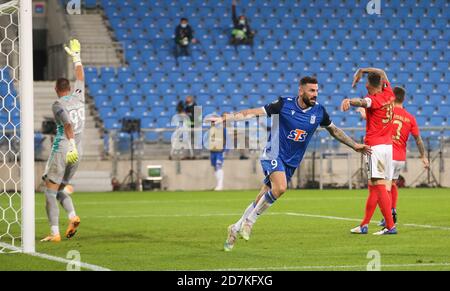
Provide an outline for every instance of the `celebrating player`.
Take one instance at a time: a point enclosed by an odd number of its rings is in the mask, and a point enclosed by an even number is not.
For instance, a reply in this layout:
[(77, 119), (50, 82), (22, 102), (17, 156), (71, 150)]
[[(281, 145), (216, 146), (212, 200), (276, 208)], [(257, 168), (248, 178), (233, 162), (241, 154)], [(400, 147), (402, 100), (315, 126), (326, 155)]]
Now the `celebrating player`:
[[(395, 224), (397, 220), (397, 211), (398, 189), (396, 183), (401, 171), (404, 169), (406, 162), (406, 151), (407, 143), (410, 133), (414, 138), (420, 154), (420, 158), (425, 168), (429, 168), (429, 162), (425, 155), (425, 149), (415, 117), (405, 109), (403, 107), (403, 103), (405, 99), (405, 89), (396, 86), (393, 91), (395, 95), (393, 118), (393, 132), (392, 136), (393, 142), (393, 172), (391, 189), (390, 189), (392, 204), (392, 214)], [(385, 226), (385, 221), (384, 220), (378, 225)]]
[(365, 143), (372, 147), (372, 154), (367, 158), (369, 185), (369, 196), (366, 205), (365, 216), (361, 224), (357, 227), (351, 230), (352, 233), (359, 234), (367, 234), (369, 224), (378, 203), (386, 223), (386, 227), (374, 235), (396, 234), (397, 232), (391, 213), (391, 198), (387, 191), (386, 186), (390, 181), (392, 174), (392, 128), (393, 102), (395, 97), (386, 74), (383, 70), (374, 68), (359, 69), (355, 74), (352, 86), (355, 87), (357, 83), (365, 73), (369, 73), (366, 85), (369, 94), (365, 98), (343, 99), (341, 106), (342, 111), (348, 111), (351, 106), (366, 108), (366, 132)]
[(74, 63), (76, 80), (73, 93), (71, 92), (70, 81), (64, 78), (57, 79), (55, 90), (59, 99), (54, 103), (52, 109), (57, 125), (57, 134), (54, 141), (51, 154), (47, 163), (43, 178), (45, 182), (46, 209), (51, 229), (51, 234), (40, 241), (44, 242), (57, 242), (61, 241), (59, 229), (59, 211), (58, 200), (68, 214), (69, 224), (65, 234), (66, 238), (70, 238), (74, 236), (80, 223), (80, 219), (76, 214), (73, 203), (70, 195), (73, 190), (69, 183), (75, 172), (78, 166), (81, 153), (81, 140), (84, 127), (85, 117), (85, 95), (84, 73), (80, 55), (81, 47), (79, 41), (75, 39), (70, 41), (70, 47), (65, 47), (66, 52), (72, 57)]
[(233, 114), (224, 114), (222, 118), (217, 118), (215, 122), (226, 121), (243, 120), (262, 115), (273, 116), (278, 114), (278, 122), (274, 122), (269, 141), (265, 148), (261, 164), (265, 175), (264, 184), (254, 202), (250, 203), (239, 220), (228, 227), (228, 235), (224, 247), (224, 251), (231, 251), (236, 241), (238, 232), (245, 240), (249, 240), (252, 228), (258, 217), (278, 199), (282, 196), (286, 189), (289, 181), (302, 160), (308, 144), (319, 125), (326, 128), (333, 137), (358, 152), (366, 154), (370, 154), (370, 148), (365, 145), (356, 143), (341, 130), (334, 125), (324, 107), (317, 103), (318, 89), (318, 81), (312, 77), (305, 77), (300, 80), (298, 97), (279, 97), (276, 101), (261, 108), (249, 109)]

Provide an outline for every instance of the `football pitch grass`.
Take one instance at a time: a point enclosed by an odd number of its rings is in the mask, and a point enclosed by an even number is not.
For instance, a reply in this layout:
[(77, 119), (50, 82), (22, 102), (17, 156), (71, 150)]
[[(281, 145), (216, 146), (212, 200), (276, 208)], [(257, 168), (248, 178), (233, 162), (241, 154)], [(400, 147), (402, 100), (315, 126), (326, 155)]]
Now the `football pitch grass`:
[[(37, 194), (36, 209), (36, 249), (38, 253), (66, 259), (69, 251), (75, 250), (80, 253), (82, 262), (113, 270), (365, 270), (372, 258), (367, 256), (369, 251), (380, 252), (381, 270), (450, 270), (450, 189), (400, 189), (398, 211), (399, 215), (398, 236), (373, 236), (372, 233), (380, 229), (376, 224), (381, 217), (380, 210), (376, 211), (368, 235), (350, 235), (349, 230), (358, 224), (363, 215), (368, 190), (289, 190), (255, 223), (250, 241), (238, 240), (232, 252), (223, 252), (223, 246), (228, 225), (235, 222), (255, 196), (258, 191), (190, 192), (159, 192), (75, 193), (73, 197), (81, 223), (79, 231), (73, 239), (56, 244), (37, 242), (49, 232), (45, 213), (44, 194)], [(0, 270), (66, 270), (67, 264), (46, 259), (22, 254), (0, 254)], [(67, 220), (61, 208), (61, 232), (65, 231)]]

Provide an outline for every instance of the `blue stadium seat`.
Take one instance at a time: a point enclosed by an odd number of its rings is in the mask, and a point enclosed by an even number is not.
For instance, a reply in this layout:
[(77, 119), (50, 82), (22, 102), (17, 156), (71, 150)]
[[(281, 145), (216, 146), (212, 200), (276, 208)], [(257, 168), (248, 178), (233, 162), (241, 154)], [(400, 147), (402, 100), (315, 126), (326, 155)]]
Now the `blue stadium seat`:
[[(174, 1), (155, 1), (149, 7), (143, 0), (127, 0), (119, 7), (110, 0), (101, 0), (102, 6), (119, 41), (123, 41), (128, 67), (112, 68), (100, 68), (98, 73), (95, 67), (86, 67), (86, 82), (98, 108), (112, 105), (106, 92), (110, 93), (114, 104), (137, 107), (140, 114), (146, 114), (142, 108), (160, 106), (161, 110), (173, 110), (176, 104), (188, 94), (197, 95), (197, 100), (201, 105), (210, 106), (208, 110), (217, 110), (216, 106), (232, 106), (236, 110), (244, 105), (259, 106), (269, 100), (277, 98), (275, 94), (296, 94), (298, 78), (307, 72), (319, 78), (321, 99), (334, 110), (342, 98), (341, 93), (351, 97), (366, 93), (362, 81), (354, 91), (350, 87), (353, 74), (358, 67), (366, 66), (384, 67), (395, 85), (406, 86), (408, 93), (408, 106), (424, 106), (424, 113), (437, 114), (422, 123), (435, 124), (442, 123), (442, 118), (448, 115), (445, 105), (450, 103), (447, 95), (449, 88), (448, 60), (450, 56), (448, 46), (449, 30), (443, 7), (445, 1), (438, 0), (430, 6), (423, 3), (410, 4), (405, 1), (386, 3), (382, 14), (377, 19), (361, 14), (351, 1), (328, 0), (314, 2), (304, 12), (297, 1), (262, 1), (246, 0), (240, 5), (243, 13), (250, 15), (252, 27), (258, 31), (253, 49), (247, 46), (235, 48), (229, 45), (227, 31), (230, 27), (230, 12), (223, 1), (210, 2), (194, 1), (178, 7)], [(201, 44), (192, 46), (192, 57), (179, 59), (180, 65), (176, 67), (172, 49), (174, 28), (181, 16), (188, 17)], [(163, 136), (153, 133), (148, 133), (148, 139), (154, 141)], [(352, 123), (357, 119), (353, 116), (347, 116)], [(142, 107), (140, 94), (146, 98)], [(94, 0), (90, 0), (85, 4), (93, 6)], [(6, 87), (0, 83), (0, 92)]]
[(112, 117), (102, 119), (104, 120), (104, 125), (105, 129), (110, 130), (119, 130), (121, 128), (121, 124), (120, 123), (116, 118)]

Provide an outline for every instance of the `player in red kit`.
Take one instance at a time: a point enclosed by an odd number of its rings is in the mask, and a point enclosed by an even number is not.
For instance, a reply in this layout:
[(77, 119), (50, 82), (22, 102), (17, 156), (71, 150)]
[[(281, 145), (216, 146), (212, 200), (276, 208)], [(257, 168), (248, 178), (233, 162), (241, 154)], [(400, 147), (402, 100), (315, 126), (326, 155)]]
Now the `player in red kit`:
[[(404, 102), (406, 93), (404, 89), (396, 86), (393, 91), (395, 95), (393, 118), (393, 130), (392, 134), (393, 146), (393, 172), (391, 189), (388, 186), (388, 191), (390, 190), (392, 205), (392, 214), (395, 224), (397, 220), (397, 210), (398, 190), (396, 182), (401, 172), (404, 168), (406, 163), (406, 154), (407, 142), (410, 134), (414, 137), (420, 154), (420, 158), (425, 168), (429, 168), (429, 162), (425, 155), (425, 149), (415, 117), (402, 107)], [(382, 220), (379, 225), (384, 226), (386, 221)]]
[(395, 97), (386, 74), (383, 70), (374, 68), (365, 68), (359, 70), (355, 73), (352, 86), (355, 87), (357, 83), (366, 72), (368, 75), (366, 86), (369, 95), (364, 98), (343, 99), (341, 106), (341, 111), (348, 111), (352, 106), (357, 107), (362, 107), (366, 109), (366, 132), (365, 143), (372, 147), (372, 154), (367, 158), (369, 185), (369, 196), (366, 205), (365, 216), (361, 224), (355, 228), (351, 230), (351, 233), (360, 234), (367, 234), (369, 224), (377, 205), (379, 206), (386, 222), (386, 227), (373, 235), (397, 234), (397, 230), (395, 226), (391, 212), (391, 198), (386, 188), (389, 183), (392, 176), (392, 146), (393, 110)]

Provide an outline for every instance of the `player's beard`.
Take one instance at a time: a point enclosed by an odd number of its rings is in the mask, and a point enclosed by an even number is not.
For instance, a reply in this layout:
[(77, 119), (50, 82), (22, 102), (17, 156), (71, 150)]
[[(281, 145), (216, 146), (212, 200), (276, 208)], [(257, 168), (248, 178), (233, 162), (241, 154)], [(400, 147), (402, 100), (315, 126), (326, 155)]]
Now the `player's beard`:
[(300, 96), (305, 104), (309, 107), (311, 107), (315, 105), (315, 101), (313, 104), (311, 101), (307, 96), (306, 94), (302, 94), (304, 95)]

